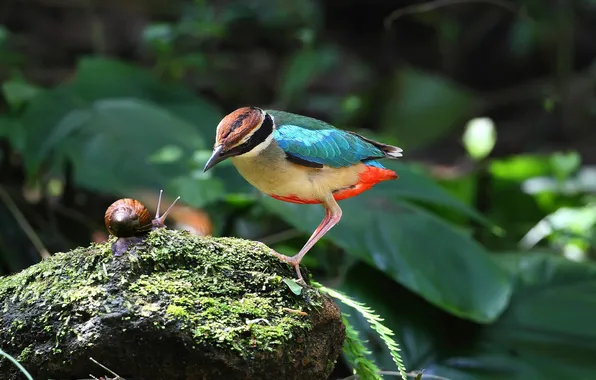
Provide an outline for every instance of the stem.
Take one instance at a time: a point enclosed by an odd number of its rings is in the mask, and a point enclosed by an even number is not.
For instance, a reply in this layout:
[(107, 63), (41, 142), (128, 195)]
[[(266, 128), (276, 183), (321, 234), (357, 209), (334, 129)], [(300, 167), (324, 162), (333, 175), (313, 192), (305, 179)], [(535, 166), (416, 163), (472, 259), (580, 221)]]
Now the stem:
[(11, 213), (21, 228), (25, 233), (36, 248), (38, 252), (43, 259), (50, 257), (49, 251), (47, 250), (42, 241), (38, 235), (29, 223), (23, 214), (18, 208), (16, 204), (5, 189), (0, 185), (0, 199), (4, 202)]
[(7, 353), (0, 349), (0, 356), (3, 356), (13, 363), (27, 378), (29, 380), (33, 380), (33, 378), (25, 368), (15, 359)]
[(564, 131), (569, 125), (567, 114), (569, 99), (569, 86), (574, 64), (574, 32), (573, 25), (574, 15), (573, 2), (568, 0), (558, 0), (557, 25), (556, 74), (556, 83), (560, 99), (559, 116), (559, 125), (555, 132), (554, 138), (558, 140), (563, 139)]
[[(399, 18), (406, 15), (427, 12), (443, 7), (456, 4), (477, 3), (482, 3), (497, 6), (508, 10), (519, 15), (521, 9), (512, 2), (501, 0), (436, 0), (425, 3), (412, 5), (397, 9), (387, 16), (384, 21), (384, 25), (387, 30), (390, 28), (391, 24)], [(569, 0), (559, 0), (564, 2)]]

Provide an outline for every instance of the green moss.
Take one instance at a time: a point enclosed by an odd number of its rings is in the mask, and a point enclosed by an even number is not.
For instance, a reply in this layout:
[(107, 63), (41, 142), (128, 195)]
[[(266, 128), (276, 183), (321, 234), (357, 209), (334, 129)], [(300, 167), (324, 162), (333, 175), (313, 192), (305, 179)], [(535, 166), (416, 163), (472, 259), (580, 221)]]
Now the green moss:
[(171, 304), (166, 308), (166, 313), (170, 314), (174, 317), (180, 317), (180, 318), (184, 317), (188, 317), (188, 312), (184, 307), (173, 304)]
[(29, 345), (22, 350), (20, 354), (17, 358), (17, 362), (18, 360), (19, 362), (28, 360), (29, 357), (34, 353), (31, 345)]
[[(113, 316), (120, 319), (124, 331), (148, 319), (158, 329), (186, 330), (193, 341), (193, 346), (206, 345), (226, 347), (246, 353), (252, 351), (271, 351), (284, 342), (306, 332), (310, 327), (310, 319), (302, 313), (291, 312), (287, 310), (307, 311), (320, 304), (320, 295), (309, 287), (298, 297), (282, 281), (284, 277), (294, 278), (293, 269), (272, 256), (263, 244), (238, 239), (226, 238), (199, 238), (186, 232), (162, 229), (151, 232), (143, 244), (134, 248), (133, 252), (120, 257), (113, 256), (109, 247), (113, 241), (58, 254), (13, 276), (0, 278), (0, 307), (3, 311), (27, 310), (20, 314), (16, 312), (9, 326), (2, 326), (14, 347), (22, 347), (17, 330), (53, 335), (54, 353), (58, 354), (63, 340), (74, 337), (88, 347), (99, 337), (85, 324), (92, 319)], [(21, 355), (32, 355), (24, 350)]]

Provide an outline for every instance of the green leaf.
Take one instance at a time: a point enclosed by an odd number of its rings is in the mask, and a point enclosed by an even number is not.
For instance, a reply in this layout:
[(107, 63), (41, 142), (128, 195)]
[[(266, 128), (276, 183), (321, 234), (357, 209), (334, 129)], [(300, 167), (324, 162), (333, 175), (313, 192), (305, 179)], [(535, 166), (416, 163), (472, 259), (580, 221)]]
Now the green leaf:
[(331, 68), (338, 58), (338, 52), (330, 48), (316, 49), (306, 48), (299, 51), (293, 56), (290, 59), (284, 70), (279, 91), (279, 99), (283, 107), (287, 107), (302, 94), (315, 78)]
[[(170, 180), (189, 172), (192, 151), (205, 148), (212, 143), (206, 143), (203, 136), (211, 140), (216, 126), (222, 115), (216, 108), (180, 85), (162, 83), (147, 71), (119, 62), (102, 59), (83, 59), (79, 65), (77, 75), (72, 82), (47, 91), (32, 99), (23, 116), (22, 120), (27, 132), (24, 158), (28, 174), (32, 175), (42, 162), (51, 158), (51, 168), (61, 165), (63, 158), (75, 162), (76, 180), (84, 186), (121, 193), (132, 187), (151, 186), (162, 187)], [(156, 163), (155, 158), (167, 148), (171, 152), (176, 151), (177, 160), (163, 161)]]
[(593, 318), (596, 313), (596, 267), (593, 263), (581, 264), (551, 255), (514, 253), (497, 255), (495, 259), (515, 277), (516, 283), (514, 294), (507, 310), (495, 324), (484, 328), (478, 335), (476, 341), (467, 348), (470, 355), (453, 356), (427, 367), (427, 372), (457, 379), (478, 379), (481, 373), (482, 379), (517, 380), (592, 379), (596, 374), (596, 364), (593, 359), (596, 355), (596, 331)]
[[(114, 138), (113, 145), (121, 145), (131, 150), (149, 151), (146, 157), (164, 148), (160, 133), (167, 124), (171, 144), (175, 143), (190, 149), (204, 146), (202, 139), (192, 125), (155, 105), (135, 99), (104, 99), (92, 103), (87, 107), (77, 109), (67, 114), (55, 127), (41, 147), (41, 155), (45, 154), (51, 149), (73, 134), (101, 134), (101, 138), (106, 139), (109, 134)], [(146, 145), (146, 138), (153, 136), (158, 140)], [(110, 153), (110, 147), (106, 147), (106, 153)]]
[[(178, 145), (189, 159), (194, 149), (203, 145), (202, 138), (192, 125), (155, 105), (135, 99), (103, 99), (74, 109), (67, 113), (54, 127), (47, 131), (43, 141), (39, 141), (35, 152), (28, 153), (39, 160), (49, 155), (50, 151), (56, 150), (61, 157), (68, 158), (73, 164), (76, 184), (89, 188), (117, 193), (144, 186), (163, 186), (168, 179), (186, 172), (187, 165), (178, 163), (174, 164), (148, 165), (149, 157), (167, 145)], [(168, 134), (164, 136), (164, 126), (167, 126)]]
[(548, 156), (524, 154), (496, 160), (491, 160), (489, 171), (492, 176), (499, 179), (518, 182), (521, 182), (533, 177), (549, 175), (551, 172), (551, 168), (548, 160)]
[(411, 165), (407, 165), (394, 161), (389, 161), (382, 163), (388, 168), (392, 169), (398, 173), (399, 178), (391, 187), (384, 184), (375, 186), (374, 191), (382, 193), (388, 197), (401, 198), (412, 200), (427, 202), (435, 205), (447, 207), (459, 212), (487, 226), (494, 224), (474, 209), (450, 194), (440, 186), (435, 183), (432, 179), (421, 170), (417, 170)]
[(398, 134), (400, 141), (407, 149), (433, 141), (446, 133), (459, 124), (466, 120), (477, 103), (476, 98), (466, 90), (441, 77), (420, 71), (409, 69), (402, 69), (395, 74), (392, 83), (392, 93), (385, 104), (382, 123), (383, 130), (387, 133)]
[(224, 198), (225, 194), (223, 184), (219, 179), (213, 178), (193, 178), (188, 175), (185, 175), (174, 179), (170, 181), (167, 188), (169, 193), (175, 194), (179, 195), (184, 202), (194, 207), (201, 208), (208, 204)]
[(149, 162), (156, 163), (169, 163), (174, 162), (179, 160), (184, 156), (184, 152), (179, 146), (175, 145), (167, 145), (164, 146), (148, 158)]
[(0, 49), (5, 44), (8, 39), (10, 35), (10, 33), (7, 28), (2, 25), (0, 25)]
[[(423, 210), (407, 203), (387, 197), (387, 192), (374, 189), (353, 198), (340, 202), (344, 218), (325, 236), (351, 254), (378, 268), (397, 281), (436, 305), (458, 316), (483, 323), (491, 322), (499, 316), (506, 306), (511, 292), (511, 285), (505, 272), (493, 262), (487, 252), (477, 243), (442, 220)], [(308, 234), (312, 233), (323, 218), (321, 207), (287, 203), (264, 197), (261, 202), (269, 209), (297, 228)]]
[(256, 19), (261, 24), (273, 30), (278, 29), (286, 29), (289, 27), (301, 27), (305, 26), (315, 28), (322, 24), (322, 16), (321, 3), (313, 0), (256, 0), (249, 2), (239, 2), (235, 7), (227, 7), (229, 12), (233, 14), (237, 13), (242, 16)]
[(583, 259), (584, 254), (590, 247), (591, 238), (596, 222), (596, 203), (576, 208), (562, 207), (553, 213), (546, 216), (529, 231), (520, 242), (521, 247), (528, 249), (534, 246), (543, 239), (552, 235), (557, 247), (562, 247), (564, 255), (572, 254), (579, 259)]
[(552, 154), (550, 158), (551, 166), (553, 170), (555, 177), (559, 180), (564, 180), (571, 176), (581, 165), (581, 157), (578, 152), (573, 152), (565, 153), (557, 152)]
[(21, 106), (39, 94), (43, 90), (40, 88), (32, 85), (21, 80), (11, 80), (3, 83), (2, 88), (3, 94), (6, 100), (11, 107), (16, 108)]
[[(528, 380), (593, 379), (596, 373), (596, 364), (593, 359), (596, 355), (596, 330), (592, 319), (596, 312), (596, 266), (592, 263), (585, 264), (573, 262), (556, 256), (543, 254), (513, 253), (496, 255), (493, 259), (511, 275), (515, 286), (509, 307), (493, 324), (480, 326), (447, 315), (389, 281), (383, 275), (364, 265), (356, 266), (349, 272), (341, 289), (373, 308), (385, 318), (385, 324), (395, 332), (401, 346), (406, 367), (413, 372), (423, 371), (426, 376), (439, 376), (454, 380)], [(374, 358), (381, 368), (387, 368), (392, 361), (387, 351), (358, 315), (351, 315), (350, 322), (370, 340)]]
[(533, 21), (522, 16), (513, 21), (509, 34), (509, 49), (514, 56), (519, 59), (528, 56), (532, 51), (532, 45), (538, 35), (539, 23), (531, 22)]
[(465, 147), (471, 157), (475, 160), (481, 160), (488, 156), (495, 146), (496, 140), (496, 132), (494, 122), (488, 118), (475, 118), (468, 122), (462, 139)]
[(165, 23), (157, 23), (147, 26), (143, 31), (142, 37), (145, 43), (159, 50), (166, 49), (174, 40), (176, 36), (176, 32), (172, 25)]
[(303, 287), (295, 281), (293, 279), (287, 278), (283, 278), (282, 280), (295, 295), (299, 295), (302, 293)]
[(25, 131), (22, 123), (18, 117), (4, 115), (0, 115), (0, 137), (6, 137), (14, 150), (22, 152), (24, 148), (25, 142)]
[(180, 84), (163, 82), (149, 71), (118, 61), (100, 58), (86, 58), (81, 60), (78, 66), (77, 74), (74, 84), (76, 92), (82, 97), (89, 100), (95, 100), (103, 98), (136, 98), (150, 101), (157, 104), (195, 126), (205, 138), (214, 138), (215, 128), (223, 116), (222, 111), (216, 106), (202, 98), (192, 93), (190, 89)]

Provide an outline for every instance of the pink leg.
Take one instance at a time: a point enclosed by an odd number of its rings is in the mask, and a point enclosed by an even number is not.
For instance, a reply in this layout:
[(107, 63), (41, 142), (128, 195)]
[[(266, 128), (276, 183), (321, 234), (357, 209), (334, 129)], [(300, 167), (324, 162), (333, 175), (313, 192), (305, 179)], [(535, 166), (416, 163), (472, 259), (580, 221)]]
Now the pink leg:
[(290, 257), (274, 252), (275, 255), (283, 261), (287, 262), (295, 268), (299, 280), (304, 281), (299, 266), (301, 261), (306, 254), (329, 230), (339, 222), (342, 216), (342, 210), (334, 199), (332, 198), (324, 204), (326, 211), (326, 216), (297, 255)]

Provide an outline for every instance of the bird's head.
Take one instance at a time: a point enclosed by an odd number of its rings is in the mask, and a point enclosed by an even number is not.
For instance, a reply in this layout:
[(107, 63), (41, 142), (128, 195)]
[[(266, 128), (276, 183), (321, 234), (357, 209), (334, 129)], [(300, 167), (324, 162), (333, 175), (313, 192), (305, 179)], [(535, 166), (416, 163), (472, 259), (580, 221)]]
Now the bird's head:
[(256, 155), (270, 144), (273, 136), (274, 122), (273, 117), (263, 110), (256, 107), (244, 107), (238, 109), (227, 115), (221, 120), (217, 127), (216, 134), (216, 138), (212, 154), (205, 166), (204, 171), (206, 171), (228, 158), (243, 155)]

